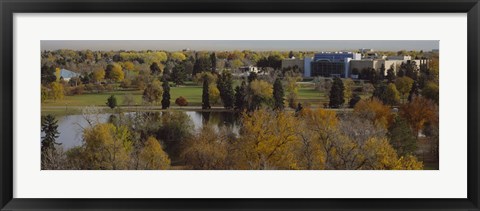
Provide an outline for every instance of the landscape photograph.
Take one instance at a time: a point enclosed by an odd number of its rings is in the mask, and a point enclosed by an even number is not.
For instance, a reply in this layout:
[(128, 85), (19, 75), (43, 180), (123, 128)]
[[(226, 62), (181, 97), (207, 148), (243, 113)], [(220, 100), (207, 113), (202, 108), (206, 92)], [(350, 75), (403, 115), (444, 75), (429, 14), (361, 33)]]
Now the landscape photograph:
[(41, 118), (40, 132), (41, 170), (439, 170), (439, 40), (42, 40), (40, 46), (41, 116), (31, 118)]

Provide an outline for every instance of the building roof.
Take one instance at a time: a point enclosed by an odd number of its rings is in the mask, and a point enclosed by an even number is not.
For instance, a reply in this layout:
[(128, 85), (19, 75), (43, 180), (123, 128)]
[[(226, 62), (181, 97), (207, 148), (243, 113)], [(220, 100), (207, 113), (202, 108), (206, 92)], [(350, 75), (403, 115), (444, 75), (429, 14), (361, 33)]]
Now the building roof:
[(64, 78), (68, 78), (77, 77), (81, 74), (79, 74), (69, 70), (63, 69), (61, 69), (60, 72), (60, 77)]

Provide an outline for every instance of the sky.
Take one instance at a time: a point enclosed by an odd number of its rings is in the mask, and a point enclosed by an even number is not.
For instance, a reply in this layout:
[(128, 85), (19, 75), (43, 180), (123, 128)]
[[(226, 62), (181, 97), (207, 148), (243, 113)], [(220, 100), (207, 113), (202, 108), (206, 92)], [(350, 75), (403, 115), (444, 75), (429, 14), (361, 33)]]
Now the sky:
[(233, 50), (243, 50), (266, 51), (274, 50), (281, 51), (297, 50), (310, 51), (336, 51), (357, 50), (363, 48), (369, 48), (381, 51), (416, 50), (420, 50), (429, 51), (433, 49), (439, 49), (439, 40), (43, 40), (41, 43), (41, 50), (56, 50), (61, 49), (84, 50), (156, 50), (177, 51), (188, 48), (191, 50), (205, 50), (210, 51)]

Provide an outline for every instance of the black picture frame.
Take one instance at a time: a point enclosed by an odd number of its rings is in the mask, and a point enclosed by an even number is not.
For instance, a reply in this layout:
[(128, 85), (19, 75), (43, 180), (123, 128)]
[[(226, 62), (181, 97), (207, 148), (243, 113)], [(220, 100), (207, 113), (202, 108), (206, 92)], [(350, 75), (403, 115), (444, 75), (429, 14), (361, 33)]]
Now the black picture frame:
[[(145, 210), (193, 210), (197, 209), (208, 210), (225, 210), (229, 209), (244, 210), (299, 210), (308, 209), (353, 210), (359, 209), (370, 210), (376, 209), (391, 210), (479, 210), (479, 146), (478, 142), (479, 134), (478, 125), (479, 113), (478, 96), (480, 87), (479, 80), (479, 18), (480, 8), (478, 0), (315, 0), (233, 0), (229, 1), (215, 0), (109, 0), (87, 1), (75, 0), (71, 1), (63, 0), (0, 0), (1, 20), (1, 45), (0, 98), (2, 102), (0, 106), (0, 117), (1, 121), (0, 134), (0, 154), (1, 158), (0, 169), (0, 207), (4, 210), (50, 210), (57, 209), (64, 210), (68, 209), (85, 210), (117, 210), (122, 209)], [(13, 198), (13, 142), (13, 112), (15, 108), (13, 104), (13, 13), (120, 13), (201, 13), (205, 12), (214, 13), (280, 13), (399, 13), (467, 13), (468, 23), (468, 155), (468, 197), (464, 199), (272, 199), (114, 199), (19, 199)]]

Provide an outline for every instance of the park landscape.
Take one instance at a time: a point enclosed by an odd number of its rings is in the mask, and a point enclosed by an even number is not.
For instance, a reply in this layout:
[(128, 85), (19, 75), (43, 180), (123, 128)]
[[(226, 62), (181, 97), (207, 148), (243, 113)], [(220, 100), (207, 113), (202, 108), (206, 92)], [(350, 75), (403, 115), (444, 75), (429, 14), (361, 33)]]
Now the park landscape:
[[(334, 52), (297, 48), (278, 50), (269, 49), (251, 50), (237, 46), (223, 49), (205, 48), (194, 49), (180, 44), (172, 49), (158, 47), (154, 49), (76, 49), (62, 48), (48, 49), (42, 47), (56, 41), (42, 41), (41, 64), (41, 170), (439, 170), (439, 54), (436, 50), (396, 50), (350, 49), (354, 53)], [(379, 63), (377, 66), (357, 68), (354, 63), (336, 62), (318, 58), (325, 55), (333, 57), (340, 55), (360, 55), (355, 64)], [(300, 60), (304, 65), (289, 65)]]

